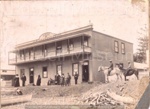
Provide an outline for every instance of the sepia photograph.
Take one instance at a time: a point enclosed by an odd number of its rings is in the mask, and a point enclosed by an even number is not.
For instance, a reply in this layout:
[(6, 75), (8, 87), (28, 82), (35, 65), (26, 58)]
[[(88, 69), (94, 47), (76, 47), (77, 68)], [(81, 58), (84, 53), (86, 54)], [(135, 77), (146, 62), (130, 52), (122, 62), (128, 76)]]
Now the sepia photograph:
[(149, 0), (19, 0), (2, 0), (0, 3), (0, 70), (1, 98), (0, 96), (1, 109), (150, 109), (150, 63), (150, 45), (149, 41), (150, 36), (149, 29), (150, 26), (149, 21), (150, 11)]

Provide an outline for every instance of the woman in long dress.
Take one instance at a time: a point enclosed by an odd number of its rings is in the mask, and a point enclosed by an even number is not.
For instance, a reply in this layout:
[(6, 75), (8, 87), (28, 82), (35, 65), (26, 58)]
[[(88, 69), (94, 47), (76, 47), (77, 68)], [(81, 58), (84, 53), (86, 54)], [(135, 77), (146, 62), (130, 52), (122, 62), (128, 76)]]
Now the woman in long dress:
[(19, 77), (17, 73), (14, 80), (14, 85), (15, 87), (19, 87), (20, 85), (19, 81)]
[(41, 84), (41, 79), (40, 75), (38, 75), (37, 84), (35, 85), (40, 86)]

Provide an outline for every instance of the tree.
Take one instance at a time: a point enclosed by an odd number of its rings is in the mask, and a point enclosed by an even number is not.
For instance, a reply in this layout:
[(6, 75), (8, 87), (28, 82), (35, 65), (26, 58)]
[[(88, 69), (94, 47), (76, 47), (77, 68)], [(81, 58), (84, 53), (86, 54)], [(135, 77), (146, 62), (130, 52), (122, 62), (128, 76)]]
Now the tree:
[(138, 46), (140, 47), (137, 49), (137, 53), (135, 54), (134, 55), (134, 61), (136, 62), (145, 63), (146, 61), (146, 57), (147, 59), (146, 54), (146, 52), (148, 49), (149, 44), (148, 46), (149, 42), (149, 40), (148, 36), (143, 36), (145, 37), (140, 37), (138, 38), (139, 44)]

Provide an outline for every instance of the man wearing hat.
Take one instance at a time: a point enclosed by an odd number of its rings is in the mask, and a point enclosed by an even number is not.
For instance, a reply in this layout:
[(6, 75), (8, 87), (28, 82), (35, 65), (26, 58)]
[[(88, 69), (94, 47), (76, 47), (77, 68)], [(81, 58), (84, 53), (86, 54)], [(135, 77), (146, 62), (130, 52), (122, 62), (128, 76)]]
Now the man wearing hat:
[(128, 73), (131, 69), (131, 63), (132, 62), (128, 61), (128, 65), (126, 73)]
[(109, 77), (110, 73), (113, 69), (113, 65), (112, 60), (109, 60), (110, 64), (110, 66), (108, 68), (108, 75)]
[(128, 61), (128, 68), (126, 69), (131, 69), (131, 63), (132, 62)]

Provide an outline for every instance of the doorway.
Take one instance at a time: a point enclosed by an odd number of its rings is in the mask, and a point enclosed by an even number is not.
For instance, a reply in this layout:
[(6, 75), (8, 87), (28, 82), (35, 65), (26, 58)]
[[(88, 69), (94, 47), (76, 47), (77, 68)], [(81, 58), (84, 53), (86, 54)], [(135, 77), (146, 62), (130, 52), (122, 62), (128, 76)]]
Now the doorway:
[(88, 82), (89, 80), (89, 62), (87, 61), (83, 63), (82, 68), (82, 82)]
[(34, 83), (34, 68), (30, 68), (29, 71), (29, 83)]

